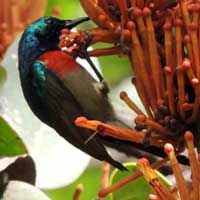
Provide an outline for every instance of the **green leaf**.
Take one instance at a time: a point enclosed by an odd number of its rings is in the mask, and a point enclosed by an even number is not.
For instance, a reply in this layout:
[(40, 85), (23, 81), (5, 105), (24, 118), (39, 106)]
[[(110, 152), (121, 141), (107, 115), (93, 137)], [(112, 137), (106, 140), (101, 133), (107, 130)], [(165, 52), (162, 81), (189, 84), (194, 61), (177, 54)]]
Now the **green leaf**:
[(7, 78), (7, 73), (4, 67), (0, 65), (0, 87), (2, 87), (5, 82)]
[(129, 77), (129, 76), (133, 75), (130, 65), (127, 58), (120, 58), (116, 56), (110, 56), (108, 57), (104, 57), (99, 59), (100, 64), (103, 74), (105, 78), (109, 83), (110, 85), (114, 85), (119, 83), (119, 82), (125, 78)]
[(80, 5), (80, 4), (79, 0), (67, 0), (69, 1), (63, 0), (49, 0), (48, 3), (47, 9), (45, 15), (51, 15), (52, 11), (55, 6), (59, 6), (61, 8), (61, 12), (59, 16), (58, 17), (65, 19), (73, 19), (79, 17), (85, 16), (85, 15)]
[(0, 116), (0, 156), (14, 156), (27, 153), (25, 146), (22, 141), (19, 137), (14, 129), (10, 127), (10, 125), (4, 120), (2, 116)]
[[(82, 184), (84, 185), (84, 190), (81, 196), (81, 199), (86, 200), (93, 200), (97, 197), (100, 185), (101, 169), (99, 168), (93, 168), (91, 169), (87, 169), (81, 176), (81, 177), (72, 184), (66, 187), (54, 190), (50, 190), (46, 191), (46, 192), (51, 199), (54, 200), (64, 200), (68, 199), (71, 200), (73, 196), (76, 186), (81, 183)], [(103, 199), (106, 200), (108, 200), (108, 198)]]
[[(136, 180), (123, 187), (116, 191), (112, 193), (111, 198), (111, 200), (133, 200), (131, 199), (137, 200), (141, 200), (148, 199), (148, 195), (153, 193), (153, 192), (149, 185), (146, 181), (144, 177), (141, 177)], [(116, 182), (122, 179), (127, 176), (131, 175), (137, 169), (136, 167), (136, 163), (126, 163), (128, 164), (124, 164), (128, 170), (127, 172), (122, 171), (115, 169), (111, 175), (110, 183), (111, 185)], [(168, 181), (162, 174), (158, 172), (158, 174), (160, 178), (164, 183), (167, 187), (168, 186), (170, 185)]]

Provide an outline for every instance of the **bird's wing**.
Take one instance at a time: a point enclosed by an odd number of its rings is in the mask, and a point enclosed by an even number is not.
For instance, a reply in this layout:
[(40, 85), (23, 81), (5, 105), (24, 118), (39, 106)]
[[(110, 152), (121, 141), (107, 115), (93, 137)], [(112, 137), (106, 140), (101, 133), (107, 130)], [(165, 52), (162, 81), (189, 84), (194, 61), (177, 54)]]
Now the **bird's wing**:
[(38, 113), (39, 118), (52, 127), (63, 137), (69, 142), (81, 150), (94, 157), (100, 160), (104, 160), (116, 167), (123, 170), (125, 169), (120, 163), (116, 161), (110, 156), (102, 143), (98, 135), (87, 143), (88, 144), (83, 143), (91, 136), (92, 132), (75, 126), (74, 121), (77, 117), (84, 115), (83, 109), (72, 94), (64, 84), (62, 80), (45, 65), (45, 63), (39, 62), (35, 62), (33, 69), (33, 76), (32, 78), (34, 87), (37, 87), (36, 91), (38, 91), (38, 98), (41, 98), (42, 106), (46, 112), (42, 114), (46, 116), (41, 116), (40, 117)]

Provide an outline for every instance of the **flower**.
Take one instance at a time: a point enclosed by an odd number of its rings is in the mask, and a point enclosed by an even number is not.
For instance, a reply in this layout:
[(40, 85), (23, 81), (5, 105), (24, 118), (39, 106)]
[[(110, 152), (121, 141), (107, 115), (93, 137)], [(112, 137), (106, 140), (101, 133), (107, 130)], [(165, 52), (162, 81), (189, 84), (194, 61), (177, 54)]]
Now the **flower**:
[[(91, 56), (103, 56), (114, 55), (125, 56), (129, 59), (134, 75), (132, 82), (135, 86), (146, 111), (141, 110), (136, 103), (130, 99), (127, 93), (122, 91), (120, 95), (121, 99), (138, 115), (134, 120), (136, 124), (135, 129), (129, 129), (107, 124), (94, 120), (89, 120), (84, 117), (80, 117), (75, 121), (76, 125), (94, 130), (95, 132), (90, 139), (98, 134), (102, 137), (112, 137), (121, 140), (136, 142), (143, 145), (146, 144), (150, 146), (157, 147), (162, 151), (164, 147), (166, 152), (169, 156), (174, 173), (177, 179), (177, 184), (178, 194), (174, 188), (167, 191), (163, 186), (156, 188), (160, 183), (156, 177), (156, 182), (153, 186), (156, 192), (164, 192), (167, 196), (163, 198), (158, 194), (149, 197), (149, 199), (176, 199), (180, 198), (185, 199), (198, 199), (198, 192), (193, 185), (199, 185), (198, 176), (199, 161), (189, 153), (189, 157), (192, 174), (193, 195), (191, 198), (185, 182), (177, 165), (176, 155), (181, 153), (187, 145), (190, 153), (190, 149), (188, 145), (189, 138), (194, 137), (195, 147), (200, 148), (199, 136), (199, 127), (198, 123), (200, 115), (199, 111), (200, 101), (200, 52), (199, 17), (200, 5), (199, 1), (182, 0), (160, 1), (153, 0), (149, 1), (145, 0), (123, 0), (119, 1), (113, 0), (109, 1), (105, 0), (100, 1), (96, 0), (79, 0), (82, 6), (87, 14), (98, 27), (88, 30), (92, 36), (91, 45), (101, 42), (110, 44), (109, 47), (94, 50), (87, 52)], [(80, 30), (76, 32), (66, 30), (62, 32), (60, 44), (61, 47), (66, 47), (68, 52), (72, 54), (82, 47), (82, 43), (88, 38), (86, 32)], [(146, 160), (140, 160), (138, 165), (145, 176), (148, 176), (148, 169), (153, 178), (154, 174)], [(134, 179), (141, 174), (139, 173), (123, 181), (123, 184)], [(165, 160), (155, 163), (156, 168), (167, 161)], [(184, 139), (184, 133), (191, 130), (187, 134), (185, 141)], [(111, 190), (118, 187), (115, 184)]]
[(150, 166), (149, 162), (145, 159), (141, 159), (137, 162), (138, 164), (138, 168), (143, 174), (147, 181), (150, 185), (155, 193), (155, 196), (159, 199), (170, 199), (174, 200), (183, 199), (191, 199), (191, 200), (200, 198), (200, 183), (199, 176), (200, 168), (200, 164), (195, 151), (193, 134), (189, 131), (188, 130), (185, 134), (185, 140), (187, 144), (188, 150), (188, 156), (190, 161), (191, 175), (191, 182), (187, 183), (183, 176), (182, 171), (180, 165), (177, 160), (175, 155), (174, 148), (171, 144), (165, 144), (165, 151), (168, 155), (172, 169), (173, 169), (173, 173), (176, 179), (176, 187), (175, 185), (170, 187), (171, 188), (166, 188), (159, 179), (157, 175), (154, 171)]
[[(88, 30), (92, 36), (91, 45), (101, 42), (112, 44), (111, 46), (101, 49), (97, 49), (87, 52), (91, 56), (120, 55), (127, 56), (133, 69), (134, 77), (132, 81), (136, 88), (145, 109), (145, 113), (131, 100), (126, 92), (122, 91), (120, 95), (121, 99), (137, 114), (135, 121), (136, 125), (134, 130), (129, 130), (101, 123), (96, 121), (94, 126), (94, 121), (79, 119), (75, 121), (77, 125), (97, 131), (100, 128), (105, 130), (100, 132), (101, 136), (108, 136), (123, 140), (133, 141), (142, 144), (146, 143), (150, 146), (154, 146), (162, 149), (167, 142), (173, 144), (176, 152), (182, 152), (185, 148), (184, 137), (184, 133), (187, 129), (192, 131), (197, 141), (195, 145), (198, 147), (199, 142), (198, 137), (198, 127), (200, 96), (200, 77), (199, 36), (198, 31), (200, 3), (187, 0), (173, 1), (129, 1), (125, 0), (119, 1), (105, 1), (81, 0), (81, 4), (89, 17), (96, 23), (97, 27), (92, 29)], [(60, 43), (60, 47), (66, 47), (68, 52), (72, 54), (80, 49), (87, 37), (86, 32), (80, 30), (76, 32), (72, 32), (68, 30), (63, 30)]]
[[(149, 185), (153, 189), (154, 194), (149, 194), (149, 200), (158, 199), (163, 200), (167, 199), (176, 200), (186, 199), (190, 200), (199, 199), (200, 191), (200, 181), (199, 177), (200, 167), (199, 156), (196, 152), (194, 146), (194, 139), (193, 135), (190, 131), (186, 131), (184, 137), (187, 145), (188, 151), (188, 155), (190, 162), (190, 166), (191, 178), (189, 182), (185, 180), (184, 176), (182, 172), (181, 166), (178, 161), (175, 154), (174, 147), (168, 143), (164, 146), (166, 153), (169, 157), (151, 164), (149, 162), (146, 158), (142, 158), (137, 161), (137, 165), (138, 171), (134, 172), (132, 175), (125, 177), (119, 181), (110, 186), (105, 187), (100, 189), (99, 194), (100, 197), (104, 197), (109, 194), (117, 190), (131, 182), (135, 180), (143, 175)], [(168, 160), (169, 160), (174, 175), (176, 179), (176, 185), (172, 185), (169, 187), (163, 184), (163, 183), (158, 175), (155, 170), (159, 166)]]
[(3, 58), (3, 56), (9, 46), (14, 40), (17, 35), (26, 27), (26, 25), (35, 20), (43, 15), (47, 4), (47, 0), (37, 1), (21, 1), (19, 2), (15, 0), (2, 0), (1, 2), (0, 15), (0, 62)]

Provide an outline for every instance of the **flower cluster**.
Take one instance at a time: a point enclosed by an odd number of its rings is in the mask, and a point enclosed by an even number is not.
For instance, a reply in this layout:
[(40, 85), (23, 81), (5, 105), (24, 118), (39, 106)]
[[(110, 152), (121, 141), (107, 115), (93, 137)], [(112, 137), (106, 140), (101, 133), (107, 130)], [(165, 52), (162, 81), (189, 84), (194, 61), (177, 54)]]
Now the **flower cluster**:
[[(190, 131), (186, 131), (184, 137), (188, 150), (188, 155), (190, 162), (191, 181), (185, 180), (182, 170), (181, 166), (177, 160), (174, 148), (170, 143), (166, 143), (164, 147), (165, 151), (168, 156), (164, 159), (158, 161), (150, 165), (149, 161), (145, 158), (142, 158), (137, 161), (137, 169), (132, 175), (124, 177), (124, 178), (116, 182), (111, 185), (109, 184), (110, 174), (110, 165), (107, 163), (103, 163), (102, 167), (102, 171), (100, 181), (100, 187), (98, 195), (100, 199), (103, 198), (109, 194), (114, 192), (120, 189), (128, 184), (133, 181), (134, 181), (144, 175), (144, 177), (154, 193), (155, 194), (149, 194), (148, 200), (181, 200), (185, 199), (190, 200), (196, 200), (200, 198), (200, 178), (199, 180), (200, 166), (199, 155), (196, 154), (194, 146), (194, 140), (193, 135)], [(159, 174), (155, 170), (161, 165), (169, 160), (174, 175), (176, 179), (176, 185), (172, 185), (166, 186), (160, 178)], [(75, 190), (73, 200), (78, 200), (81, 198), (81, 194), (84, 186), (80, 183)], [(145, 187), (142, 184), (141, 187)]]
[(8, 47), (14, 40), (17, 35), (18, 34), (31, 22), (37, 19), (43, 15), (47, 4), (47, 0), (38, 1), (40, 0), (34, 1), (25, 1), (7, 0), (3, 0), (1, 1), (0, 14), (0, 61), (2, 60), (3, 56), (6, 51)]
[[(138, 160), (139, 169), (144, 175), (154, 190), (157, 196), (152, 196), (148, 199), (199, 199), (199, 182), (198, 178), (199, 166), (199, 162), (194, 155), (194, 147), (190, 148), (192, 144), (191, 139), (194, 135), (195, 146), (199, 149), (199, 127), (198, 122), (200, 115), (199, 111), (200, 101), (200, 28), (199, 23), (200, 5), (200, 1), (196, 0), (173, 0), (169, 1), (163, 0), (159, 1), (155, 0), (80, 0), (82, 6), (87, 14), (97, 26), (97, 27), (87, 31), (93, 36), (90, 45), (101, 42), (110, 44), (110, 46), (105, 48), (93, 50), (87, 53), (92, 56), (122, 55), (127, 56), (133, 69), (134, 77), (132, 81), (137, 90), (145, 109), (144, 113), (128, 96), (125, 92), (121, 92), (120, 97), (137, 115), (135, 122), (136, 125), (134, 130), (114, 126), (97, 121), (84, 118), (78, 118), (75, 123), (79, 126), (91, 129), (98, 132), (102, 136), (108, 136), (123, 140), (132, 141), (142, 144), (147, 143), (151, 146), (155, 146), (161, 148), (165, 147), (165, 151), (168, 155), (177, 180), (178, 194), (176, 189), (167, 189), (162, 186), (155, 176), (146, 160)], [(87, 33), (82, 31), (72, 32), (68, 30), (64, 30), (61, 36), (60, 47), (67, 47), (66, 51), (73, 53), (81, 48), (82, 44), (87, 38)], [(188, 145), (190, 163), (192, 172), (192, 183), (193, 187), (192, 198), (180, 170), (175, 155), (184, 150)], [(192, 132), (187, 132), (184, 141), (184, 134), (187, 130)], [(98, 129), (104, 130), (102, 134)]]
[[(187, 145), (188, 151), (188, 156), (190, 161), (191, 173), (191, 181), (188, 183), (184, 178), (182, 172), (181, 167), (176, 158), (175, 151), (174, 153), (174, 148), (170, 143), (165, 144), (165, 151), (169, 158), (167, 158), (157, 162), (150, 165), (148, 160), (146, 158), (142, 158), (137, 161), (137, 165), (138, 171), (132, 175), (123, 179), (118, 182), (114, 183), (112, 186), (101, 189), (99, 193), (99, 197), (103, 197), (112, 192), (135, 180), (143, 175), (147, 182), (148, 182), (154, 193), (149, 195), (149, 200), (158, 200), (156, 199), (163, 200), (167, 199), (174, 200), (181, 200), (185, 199), (189, 200), (200, 199), (200, 179), (199, 181), (200, 164), (199, 160), (195, 151), (193, 140), (193, 134), (189, 131), (187, 131), (184, 136), (185, 136), (185, 141)], [(160, 179), (158, 175), (154, 169), (158, 167), (158, 162), (166, 162), (166, 159), (169, 159), (174, 175), (176, 179), (176, 185), (171, 185), (170, 187), (166, 187)]]
[[(198, 135), (198, 124), (196, 123), (199, 116), (200, 92), (200, 60), (199, 47), (200, 43), (199, 32), (199, 17), (200, 5), (198, 1), (181, 0), (179, 1), (129, 1), (125, 0), (119, 1), (97, 1), (91, 0), (87, 1), (81, 0), (82, 5), (88, 15), (99, 27), (89, 30), (92, 37), (91, 45), (100, 42), (110, 43), (112, 46), (102, 49), (96, 49), (88, 53), (91, 56), (118, 55), (124, 54), (129, 59), (134, 73), (134, 77), (132, 81), (137, 90), (146, 112), (143, 112), (128, 96), (124, 91), (120, 96), (134, 112), (138, 115), (135, 119), (136, 126), (135, 130), (131, 130), (131, 136), (120, 135), (122, 139), (131, 141), (130, 136), (138, 143), (148, 142), (151, 146), (163, 147), (166, 142), (172, 143), (175, 147), (175, 150), (181, 152), (185, 147), (183, 136), (186, 130), (191, 130), (194, 134), (194, 136)], [(67, 47), (67, 51), (71, 53), (81, 47), (83, 41), (87, 38), (86, 33), (82, 31), (72, 32), (66, 30), (62, 33), (60, 47)], [(89, 126), (90, 121), (86, 120), (77, 120), (75, 124), (96, 130), (100, 126), (97, 122), (96, 126)], [(112, 137), (120, 138), (118, 133), (122, 130), (115, 127), (109, 127), (112, 131)], [(141, 138), (137, 142), (138, 132)], [(101, 123), (101, 126), (107, 127)], [(126, 130), (121, 132), (128, 132)]]
[(165, 144), (165, 151), (168, 155), (173, 171), (173, 173), (176, 179), (176, 186), (171, 186), (170, 188), (166, 188), (163, 184), (159, 179), (156, 173), (151, 168), (147, 160), (142, 160), (142, 159), (138, 161), (138, 167), (139, 169), (143, 174), (145, 178), (148, 182), (152, 188), (155, 194), (156, 195), (150, 195), (149, 199), (170, 199), (174, 200), (181, 199), (191, 199), (191, 200), (200, 198), (200, 183), (199, 176), (200, 164), (195, 151), (193, 141), (193, 136), (191, 132), (187, 131), (185, 134), (185, 139), (188, 149), (188, 156), (190, 161), (191, 173), (191, 182), (187, 183), (182, 173), (181, 168), (176, 158), (173, 146), (170, 144)]

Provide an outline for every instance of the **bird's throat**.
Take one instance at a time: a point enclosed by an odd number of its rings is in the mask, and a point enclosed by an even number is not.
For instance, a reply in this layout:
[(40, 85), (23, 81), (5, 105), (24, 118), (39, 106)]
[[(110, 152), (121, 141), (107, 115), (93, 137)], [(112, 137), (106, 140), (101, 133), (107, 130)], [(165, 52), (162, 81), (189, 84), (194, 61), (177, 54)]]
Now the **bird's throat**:
[(45, 63), (47, 67), (60, 77), (63, 77), (64, 74), (70, 72), (76, 72), (80, 67), (78, 63), (76, 62), (75, 61), (73, 57), (66, 53), (58, 50), (51, 50), (53, 51), (48, 51), (44, 53), (40, 56), (39, 56), (38, 60), (39, 60)]

